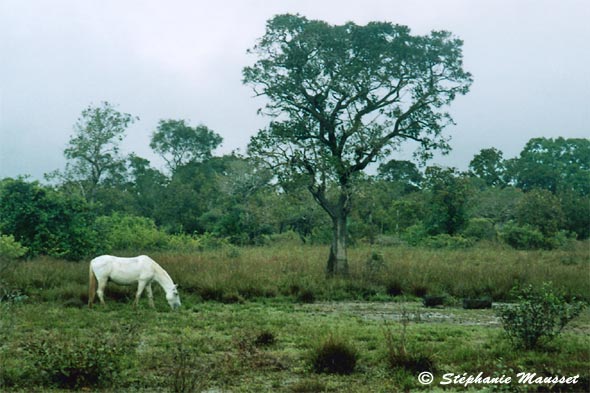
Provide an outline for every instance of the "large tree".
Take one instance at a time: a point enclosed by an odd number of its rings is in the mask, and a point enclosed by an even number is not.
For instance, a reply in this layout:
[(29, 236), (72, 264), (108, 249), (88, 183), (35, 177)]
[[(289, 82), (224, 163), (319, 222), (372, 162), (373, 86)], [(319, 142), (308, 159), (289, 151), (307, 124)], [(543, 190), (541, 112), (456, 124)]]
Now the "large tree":
[(448, 141), (440, 132), (453, 120), (442, 108), (451, 103), (458, 94), (466, 94), (472, 78), (462, 67), (462, 41), (443, 31), (435, 31), (425, 36), (411, 35), (408, 27), (384, 22), (372, 22), (363, 27), (350, 22), (343, 25), (334, 25), (296, 15), (279, 15), (268, 21), (265, 34), (251, 51), (258, 57), (256, 63), (243, 70), (244, 82), (252, 86), (256, 94), (267, 98), (267, 103), (262, 112), (273, 117), (268, 127), (260, 131), (249, 143), (249, 153), (261, 157), (273, 167), (279, 177), (305, 176), (312, 196), (330, 216), (333, 223), (333, 238), (327, 268), (329, 274), (347, 274), (346, 225), (351, 206), (354, 178), (371, 163), (389, 156), (403, 141), (412, 140), (419, 144), (418, 155), (423, 158), (429, 157), (433, 149), (448, 150)]

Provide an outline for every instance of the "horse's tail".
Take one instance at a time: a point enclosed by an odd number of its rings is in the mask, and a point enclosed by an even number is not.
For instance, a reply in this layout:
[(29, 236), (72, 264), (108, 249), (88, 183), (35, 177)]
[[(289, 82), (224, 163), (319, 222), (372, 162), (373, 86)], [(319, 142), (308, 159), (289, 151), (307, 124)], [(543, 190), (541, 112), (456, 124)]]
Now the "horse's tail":
[(88, 300), (88, 307), (92, 307), (96, 293), (97, 281), (92, 268), (92, 263), (90, 263), (89, 272), (89, 279)]

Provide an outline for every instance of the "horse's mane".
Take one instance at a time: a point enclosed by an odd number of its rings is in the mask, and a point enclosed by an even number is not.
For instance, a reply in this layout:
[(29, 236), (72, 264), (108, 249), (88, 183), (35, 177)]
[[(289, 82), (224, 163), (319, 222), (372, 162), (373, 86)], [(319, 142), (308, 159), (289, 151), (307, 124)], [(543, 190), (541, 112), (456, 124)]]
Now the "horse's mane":
[(167, 288), (171, 287), (175, 284), (174, 283), (170, 276), (158, 263), (153, 260), (152, 259), (153, 267), (157, 274), (157, 278), (159, 282), (163, 287), (166, 286)]

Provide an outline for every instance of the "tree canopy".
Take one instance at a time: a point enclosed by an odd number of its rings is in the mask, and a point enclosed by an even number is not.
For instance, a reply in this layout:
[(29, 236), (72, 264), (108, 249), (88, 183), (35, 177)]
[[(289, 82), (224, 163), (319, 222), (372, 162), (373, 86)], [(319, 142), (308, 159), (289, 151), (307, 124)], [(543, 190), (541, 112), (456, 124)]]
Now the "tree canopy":
[(191, 162), (200, 162), (209, 158), (212, 156), (212, 151), (218, 147), (223, 141), (222, 137), (202, 124), (195, 127), (189, 126), (185, 120), (161, 120), (151, 138), (150, 147), (165, 160), (170, 170), (173, 172), (179, 167), (187, 164)]

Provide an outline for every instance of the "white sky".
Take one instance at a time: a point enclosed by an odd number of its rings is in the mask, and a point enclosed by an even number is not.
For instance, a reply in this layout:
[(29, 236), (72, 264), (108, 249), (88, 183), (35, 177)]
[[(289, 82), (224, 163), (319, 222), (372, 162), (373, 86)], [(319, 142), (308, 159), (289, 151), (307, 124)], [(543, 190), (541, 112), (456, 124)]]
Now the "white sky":
[[(350, 20), (360, 25), (375, 20), (392, 22), (409, 26), (414, 34), (426, 34), (432, 30), (449, 30), (464, 41), (464, 65), (475, 76), (471, 92), (455, 101), (449, 109), (457, 125), (446, 129), (446, 134), (451, 135), (453, 150), (449, 156), (436, 158), (433, 162), (466, 169), (470, 160), (481, 148), (496, 147), (503, 151), (506, 158), (516, 156), (529, 139), (535, 137), (590, 137), (590, 1), (584, 0), (404, 0), (322, 1), (318, 0), (260, 1), (146, 1), (94, 0), (46, 1), (0, 0), (0, 178), (27, 174), (41, 180), (43, 174), (64, 167), (63, 151), (83, 108), (106, 100), (117, 105), (119, 110), (139, 116), (140, 120), (128, 130), (123, 150), (148, 158), (159, 168), (162, 163), (149, 149), (149, 138), (160, 119), (187, 119), (194, 125), (203, 123), (225, 138), (218, 155), (238, 149), (244, 152), (250, 137), (269, 121), (255, 113), (263, 101), (254, 98), (251, 89), (241, 83), (243, 67), (254, 63), (255, 57), (245, 54), (264, 33), (266, 20), (279, 13), (299, 13), (311, 19), (320, 19), (336, 25)], [(410, 151), (400, 158), (409, 158)]]

